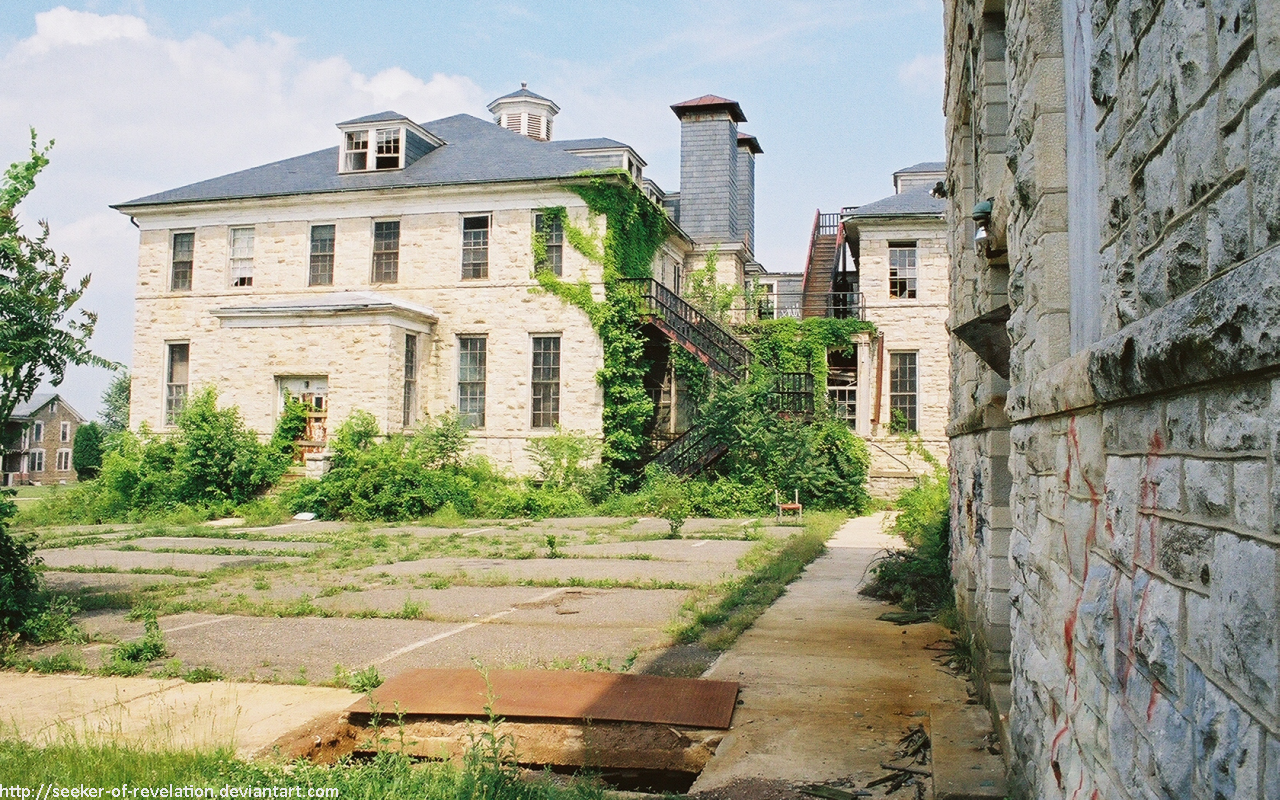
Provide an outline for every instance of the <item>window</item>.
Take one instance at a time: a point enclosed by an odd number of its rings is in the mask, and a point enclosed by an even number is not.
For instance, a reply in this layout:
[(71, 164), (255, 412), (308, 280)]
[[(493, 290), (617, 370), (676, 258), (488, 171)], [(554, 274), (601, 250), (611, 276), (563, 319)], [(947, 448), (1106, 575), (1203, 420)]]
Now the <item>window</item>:
[(368, 150), (369, 144), (367, 131), (348, 131), (345, 136), (345, 155), (344, 170), (349, 171), (359, 171), (368, 169)]
[(401, 141), (401, 132), (399, 128), (376, 130), (376, 154), (375, 169), (395, 169), (400, 167)]
[(174, 425), (185, 404), (188, 391), (189, 367), (189, 343), (174, 343), (168, 345), (166, 374), (165, 425)]
[(253, 275), (254, 228), (233, 228), (230, 232), (231, 237), (230, 248), (230, 271), (231, 283), (233, 287), (245, 287), (252, 286)]
[(64, 448), (56, 451), (55, 466), (56, 471), (61, 472), (67, 472), (71, 471), (72, 461), (72, 450)]
[(532, 428), (554, 428), (559, 422), (560, 378), (560, 350), (561, 340), (559, 336), (541, 336), (533, 338), (532, 381)]
[(890, 430), (895, 433), (918, 432), (918, 411), (917, 352), (898, 352), (890, 354)]
[(190, 290), (192, 285), (194, 239), (194, 232), (173, 233), (172, 244), (171, 288), (173, 291)]
[(764, 282), (759, 285), (760, 294), (757, 309), (758, 318), (762, 320), (770, 319), (774, 319), (776, 314), (776, 303), (777, 299), (776, 284), (771, 282)]
[(44, 440), (44, 423), (41, 421), (37, 421), (33, 423), (32, 430), (32, 443), (38, 443)]
[(490, 221), (488, 216), (463, 218), (463, 246), (462, 279), (488, 279), (488, 250)]
[(892, 298), (913, 299), (917, 297), (917, 251), (915, 242), (897, 243), (890, 242), (889, 247), (889, 293)]
[(407, 334), (405, 338), (404, 369), (403, 426), (408, 427), (413, 425), (416, 420), (417, 388), (417, 334)]
[(311, 230), (310, 261), (308, 280), (308, 286), (327, 285), (333, 285), (334, 252), (335, 248), (335, 225), (312, 225)]
[(458, 411), (463, 423), (470, 428), (485, 428), (486, 371), (487, 343), (486, 337), (478, 337), (459, 337), (458, 392)]
[(60, 442), (67, 442), (71, 441), (71, 423), (67, 421), (60, 422)]
[(399, 221), (374, 222), (373, 265), (372, 283), (396, 283), (398, 279), (398, 261), (400, 226)]
[(45, 468), (45, 451), (41, 449), (31, 451), (28, 455), (28, 471), (33, 473), (44, 472)]
[(833, 415), (837, 418), (844, 420), (852, 426), (857, 422), (857, 406), (858, 364), (856, 351), (849, 353), (832, 352), (828, 356), (828, 395)]
[(535, 269), (550, 269), (553, 274), (557, 276), (562, 275), (563, 252), (563, 226), (561, 217), (539, 213), (535, 217), (535, 230), (542, 238), (545, 249), (545, 256), (535, 265)]

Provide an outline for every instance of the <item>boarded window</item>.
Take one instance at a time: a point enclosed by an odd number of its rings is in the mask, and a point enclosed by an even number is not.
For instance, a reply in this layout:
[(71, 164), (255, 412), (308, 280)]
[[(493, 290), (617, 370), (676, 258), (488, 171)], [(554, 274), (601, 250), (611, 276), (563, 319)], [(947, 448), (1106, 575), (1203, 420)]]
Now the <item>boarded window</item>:
[(535, 265), (535, 269), (548, 269), (556, 276), (562, 276), (563, 254), (563, 226), (562, 221), (558, 215), (550, 215), (539, 213), (535, 215), (535, 230), (540, 236), (545, 246), (545, 255)]
[(253, 274), (254, 228), (235, 228), (230, 231), (231, 238), (230, 245), (230, 274), (232, 287), (245, 287), (252, 286)]
[(485, 417), (487, 366), (487, 341), (485, 337), (459, 337), (458, 390), (458, 410), (463, 424), (471, 428), (484, 428), (486, 423)]
[(403, 411), (403, 426), (408, 427), (414, 424), (416, 420), (417, 392), (417, 370), (418, 366), (417, 345), (417, 335), (408, 333), (405, 338), (404, 362)]
[(308, 286), (333, 285), (334, 252), (335, 248), (335, 225), (313, 225), (311, 229), (310, 262), (309, 269)]
[(560, 356), (561, 340), (559, 336), (542, 336), (533, 338), (532, 383), (532, 428), (553, 428), (559, 423), (560, 381)]
[(373, 266), (372, 283), (398, 283), (398, 265), (400, 226), (399, 221), (386, 221), (374, 223)]
[(369, 144), (367, 131), (352, 131), (345, 134), (345, 159), (344, 166), (346, 171), (359, 171), (368, 169), (368, 152)]
[(488, 279), (488, 267), (489, 231), (490, 220), (488, 216), (479, 216), (463, 218), (463, 240), (462, 279)]
[(193, 256), (194, 246), (194, 232), (173, 233), (172, 242), (171, 289), (175, 291), (183, 291), (192, 289)]
[(917, 352), (897, 352), (890, 354), (890, 430), (895, 433), (918, 432), (918, 393)]
[(189, 343), (173, 343), (168, 345), (166, 372), (165, 425), (174, 425), (184, 406), (188, 393), (189, 371)]
[(917, 250), (914, 242), (907, 243), (890, 243), (889, 250), (889, 292), (891, 298), (913, 299), (917, 297)]

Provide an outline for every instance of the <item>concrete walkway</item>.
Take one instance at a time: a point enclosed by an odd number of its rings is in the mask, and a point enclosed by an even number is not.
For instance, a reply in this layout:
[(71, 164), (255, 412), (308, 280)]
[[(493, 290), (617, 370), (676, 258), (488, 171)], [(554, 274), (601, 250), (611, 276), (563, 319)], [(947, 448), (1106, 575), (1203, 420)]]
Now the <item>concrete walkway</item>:
[(193, 684), (178, 680), (0, 673), (0, 739), (15, 738), (38, 744), (74, 741), (126, 743), (151, 749), (230, 747), (242, 758), (262, 754), (280, 737), (312, 719), (338, 713), (359, 698), (347, 690), (318, 687), (214, 682)]
[(924, 646), (949, 636), (943, 628), (931, 623), (901, 627), (875, 619), (889, 607), (856, 594), (869, 565), (883, 549), (903, 546), (900, 538), (883, 534), (884, 514), (849, 520), (828, 543), (829, 551), (810, 565), (802, 576), (709, 671), (706, 677), (740, 681), (743, 685), (733, 727), (691, 791), (711, 791), (743, 779), (813, 782), (848, 779), (860, 786), (885, 774), (878, 764), (891, 761), (898, 740), (912, 724), (926, 723), (938, 709), (964, 708), (967, 697), (964, 681), (942, 670)]

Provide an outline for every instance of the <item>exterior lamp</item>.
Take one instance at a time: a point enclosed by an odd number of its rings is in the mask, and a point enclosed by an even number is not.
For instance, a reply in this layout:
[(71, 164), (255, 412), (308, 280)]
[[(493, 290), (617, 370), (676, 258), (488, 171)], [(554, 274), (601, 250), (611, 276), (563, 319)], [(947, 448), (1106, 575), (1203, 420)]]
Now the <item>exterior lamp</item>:
[(986, 247), (990, 240), (990, 225), (993, 208), (993, 199), (987, 199), (976, 204), (972, 213), (972, 218), (975, 222), (975, 246), (980, 250)]

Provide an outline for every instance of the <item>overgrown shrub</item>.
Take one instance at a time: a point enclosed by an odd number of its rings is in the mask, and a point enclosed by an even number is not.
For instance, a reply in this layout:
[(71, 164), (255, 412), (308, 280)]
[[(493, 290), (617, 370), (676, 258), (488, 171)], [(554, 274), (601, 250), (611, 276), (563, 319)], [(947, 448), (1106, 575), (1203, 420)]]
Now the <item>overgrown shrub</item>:
[(934, 466), (931, 472), (919, 477), (914, 485), (901, 496), (895, 505), (899, 512), (893, 529), (903, 536), (909, 548), (889, 553), (875, 562), (871, 568), (872, 579), (861, 593), (898, 604), (907, 610), (935, 612), (948, 608), (954, 603), (951, 573), (949, 533), (950, 529), (950, 508), (949, 489), (946, 468), (925, 452), (924, 457)]
[(40, 612), (40, 579), (38, 569), (40, 561), (31, 545), (11, 532), (8, 527), (8, 521), (15, 512), (14, 504), (0, 494), (0, 637), (20, 633), (29, 620)]
[(73, 443), (72, 466), (76, 473), (78, 481), (91, 480), (96, 477), (101, 467), (105, 442), (105, 433), (102, 427), (96, 422), (91, 421), (80, 426), (77, 430)]

